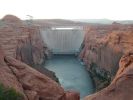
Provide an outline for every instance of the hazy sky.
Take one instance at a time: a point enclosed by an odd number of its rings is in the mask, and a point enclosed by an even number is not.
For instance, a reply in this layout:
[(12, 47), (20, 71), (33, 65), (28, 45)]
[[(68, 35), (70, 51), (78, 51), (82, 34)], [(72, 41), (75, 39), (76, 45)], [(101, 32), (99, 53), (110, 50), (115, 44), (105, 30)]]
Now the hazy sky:
[(21, 18), (21, 19), (25, 19), (27, 18), (26, 15), (32, 15), (33, 17), (38, 19), (41, 18), (45, 19), (46, 18), (53, 18), (72, 19), (96, 19), (105, 18), (118, 20), (131, 19), (133, 20), (133, 0), (0, 0), (0, 18), (7, 14), (13, 14)]

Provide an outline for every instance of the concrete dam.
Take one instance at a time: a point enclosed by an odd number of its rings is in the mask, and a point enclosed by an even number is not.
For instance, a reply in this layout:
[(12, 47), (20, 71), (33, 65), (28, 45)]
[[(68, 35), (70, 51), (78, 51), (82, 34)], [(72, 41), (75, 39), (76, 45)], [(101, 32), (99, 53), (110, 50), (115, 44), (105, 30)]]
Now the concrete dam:
[(50, 70), (54, 72), (58, 78), (61, 84), (61, 86), (65, 88), (65, 90), (71, 90), (79, 92), (81, 98), (90, 94), (94, 92), (94, 88), (92, 80), (89, 73), (86, 69), (84, 65), (82, 65), (78, 59), (78, 56), (77, 56), (80, 51), (81, 46), (84, 39), (84, 36), (85, 34), (82, 28), (83, 27), (76, 27), (78, 26), (72, 27), (68, 27), (64, 26), (66, 27), (54, 27), (47, 29), (41, 30), (41, 34), (43, 39), (47, 46), (49, 48), (53, 55), (49, 60), (47, 60), (44, 66), (45, 67)]
[(44, 41), (49, 49), (51, 50), (53, 54), (73, 54), (79, 52), (79, 50), (83, 41), (84, 37), (84, 33), (82, 27), (51, 27), (53, 28), (42, 30), (41, 33), (42, 31), (42, 36)]

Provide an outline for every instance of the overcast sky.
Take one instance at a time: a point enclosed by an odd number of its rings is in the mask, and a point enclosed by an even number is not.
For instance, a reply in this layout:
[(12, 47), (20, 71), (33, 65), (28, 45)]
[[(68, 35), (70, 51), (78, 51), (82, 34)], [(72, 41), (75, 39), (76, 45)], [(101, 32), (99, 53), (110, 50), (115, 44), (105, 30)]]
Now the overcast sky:
[(31, 15), (36, 19), (54, 18), (71, 19), (99, 19), (104, 18), (118, 20), (126, 20), (128, 19), (133, 20), (133, 0), (0, 0), (0, 18), (7, 14), (12, 14), (17, 16), (21, 18), (21, 19), (25, 19), (27, 18), (26, 15)]

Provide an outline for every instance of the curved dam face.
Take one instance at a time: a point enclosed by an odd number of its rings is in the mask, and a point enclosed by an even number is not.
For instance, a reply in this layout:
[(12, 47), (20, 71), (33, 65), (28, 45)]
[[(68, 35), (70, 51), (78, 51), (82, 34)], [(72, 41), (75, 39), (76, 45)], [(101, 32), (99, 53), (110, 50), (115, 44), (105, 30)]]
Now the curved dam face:
[(65, 88), (65, 90), (71, 90), (75, 91), (80, 92), (81, 99), (82, 98), (94, 92), (94, 88), (92, 80), (89, 73), (85, 68), (85, 66), (81, 65), (80, 61), (77, 59), (79, 58), (74, 55), (80, 52), (81, 45), (84, 39), (84, 32), (82, 28), (80, 27), (63, 27), (57, 28), (59, 27), (54, 27), (50, 29), (41, 30), (41, 34), (43, 39), (47, 46), (53, 54), (54, 55), (50, 58), (52, 59), (47, 60), (44, 66), (46, 68), (54, 72), (58, 78), (61, 84), (61, 86)]
[(83, 27), (52, 27), (51, 29), (47, 29), (41, 30), (42, 37), (44, 41), (45, 44), (46, 42), (47, 47), (51, 50), (53, 54), (73, 54), (80, 51), (79, 50), (79, 49), (83, 41), (84, 37), (84, 32), (82, 28)]

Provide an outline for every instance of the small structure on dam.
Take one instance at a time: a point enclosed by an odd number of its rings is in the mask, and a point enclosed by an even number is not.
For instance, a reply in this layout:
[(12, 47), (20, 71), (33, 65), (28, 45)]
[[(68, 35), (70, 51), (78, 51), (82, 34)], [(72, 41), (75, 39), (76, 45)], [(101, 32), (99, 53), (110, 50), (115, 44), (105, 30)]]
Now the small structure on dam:
[(46, 29), (45, 27), (44, 31), (42, 28), (41, 32), (44, 42), (46, 43), (48, 47), (52, 52), (54, 54), (73, 54), (79, 52), (79, 50), (80, 48), (84, 38), (84, 34), (83, 27), (79, 26), (57, 26), (49, 28)]

